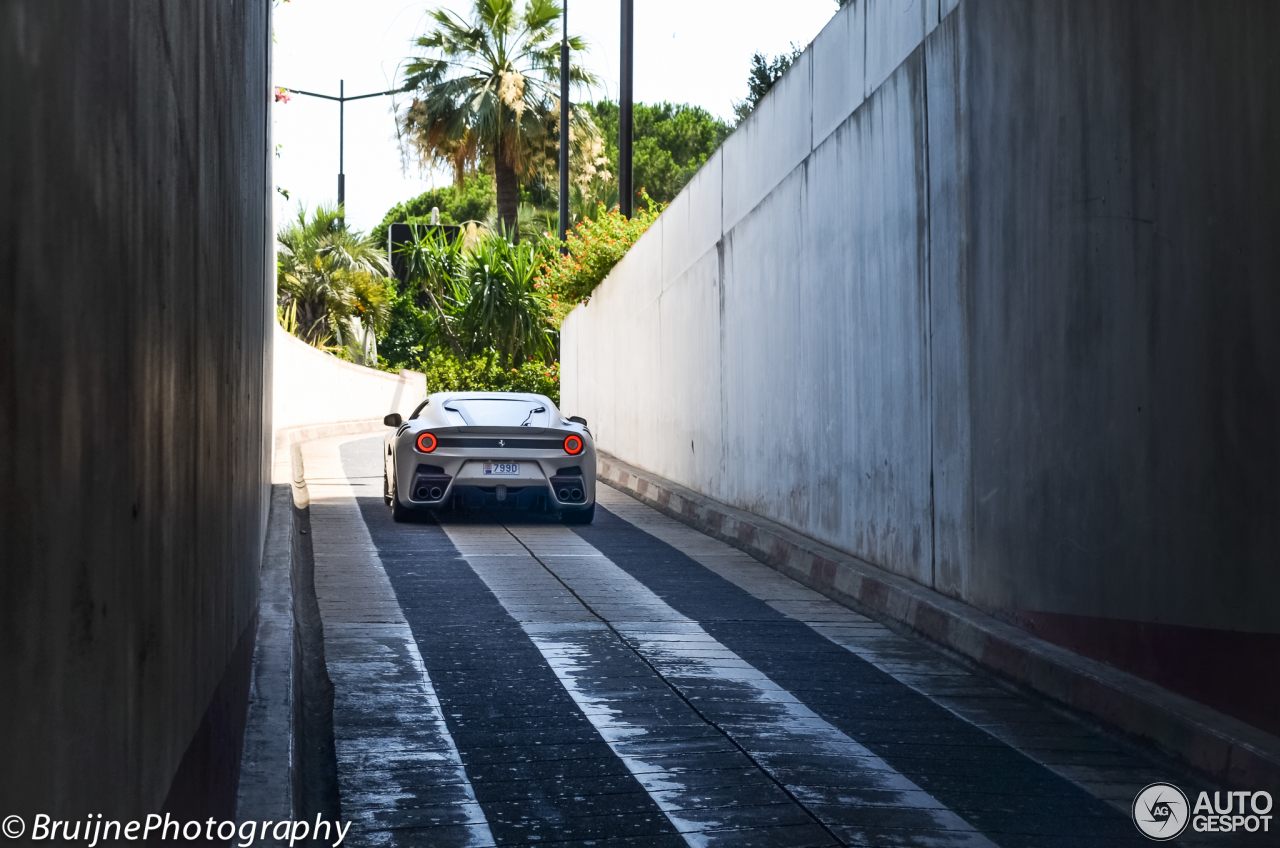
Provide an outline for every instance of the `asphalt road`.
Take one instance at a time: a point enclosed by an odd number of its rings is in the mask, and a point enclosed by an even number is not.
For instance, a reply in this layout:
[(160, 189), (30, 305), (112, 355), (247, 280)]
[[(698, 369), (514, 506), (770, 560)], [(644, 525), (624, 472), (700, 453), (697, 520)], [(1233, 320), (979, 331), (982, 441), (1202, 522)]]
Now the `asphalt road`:
[[(380, 440), (360, 437), (310, 443), (304, 447), (326, 660), (335, 693), (334, 722), (343, 819), (355, 820), (349, 845), (914, 846), (1075, 846), (1147, 845), (1129, 817), (1133, 797), (1146, 784), (1169, 780), (1190, 793), (1199, 786), (1171, 765), (1031, 700), (783, 577), (744, 554), (675, 522), (601, 484), (595, 524), (573, 529), (545, 519), (488, 513), (433, 517), (416, 524), (394, 524), (381, 498)], [(1227, 844), (1206, 834), (1202, 844)]]

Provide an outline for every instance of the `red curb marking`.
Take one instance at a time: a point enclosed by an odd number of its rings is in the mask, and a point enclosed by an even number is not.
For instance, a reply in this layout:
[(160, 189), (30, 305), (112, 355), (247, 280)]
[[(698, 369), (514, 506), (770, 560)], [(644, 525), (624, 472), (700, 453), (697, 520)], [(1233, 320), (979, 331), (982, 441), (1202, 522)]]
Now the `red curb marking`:
[(827, 586), (834, 586), (837, 572), (837, 564), (829, 559), (815, 555), (813, 559), (811, 570), (811, 576), (814, 581), (820, 585)]

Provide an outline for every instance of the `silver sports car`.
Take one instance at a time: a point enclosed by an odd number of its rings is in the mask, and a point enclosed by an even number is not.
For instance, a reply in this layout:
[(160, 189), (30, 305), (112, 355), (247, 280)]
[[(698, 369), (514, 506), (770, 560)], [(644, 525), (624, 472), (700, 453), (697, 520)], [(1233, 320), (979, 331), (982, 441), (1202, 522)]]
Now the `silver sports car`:
[(384, 440), (384, 501), (392, 508), (394, 521), (406, 521), (425, 509), (505, 506), (560, 515), (565, 524), (589, 524), (594, 518), (596, 458), (593, 440), (584, 418), (564, 418), (548, 397), (535, 394), (488, 392), (444, 392), (432, 394), (404, 421), (397, 412), (385, 417), (386, 426), (395, 428)]

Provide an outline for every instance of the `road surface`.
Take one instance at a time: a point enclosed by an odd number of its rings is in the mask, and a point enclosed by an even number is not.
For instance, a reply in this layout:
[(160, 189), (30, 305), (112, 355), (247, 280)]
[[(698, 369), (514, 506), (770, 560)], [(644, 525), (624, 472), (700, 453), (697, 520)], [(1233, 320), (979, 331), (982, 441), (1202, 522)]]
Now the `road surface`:
[[(1130, 804), (1142, 786), (1166, 780), (1193, 789), (1186, 773), (958, 664), (935, 650), (810, 591), (727, 545), (700, 534), (601, 484), (595, 524), (573, 529), (542, 518), (480, 513), (395, 525), (381, 499), (381, 439), (365, 436), (303, 445), (327, 667), (335, 692), (334, 725), (343, 820), (353, 820), (353, 845), (866, 846), (1098, 846), (1147, 844), (1130, 819)], [(1203, 844), (1226, 843), (1202, 834)]]

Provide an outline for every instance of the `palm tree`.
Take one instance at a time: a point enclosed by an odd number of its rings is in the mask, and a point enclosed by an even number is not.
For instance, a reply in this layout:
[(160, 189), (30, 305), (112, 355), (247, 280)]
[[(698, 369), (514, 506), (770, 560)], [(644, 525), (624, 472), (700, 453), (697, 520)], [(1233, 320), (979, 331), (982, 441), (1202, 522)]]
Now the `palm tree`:
[(357, 358), (365, 358), (371, 332), (384, 329), (390, 314), (387, 287), (389, 264), (372, 240), (339, 224), (345, 212), (341, 206), (319, 206), (310, 217), (300, 206), (296, 219), (284, 226), (278, 235), (278, 304), (296, 317), (297, 336), (315, 346), (324, 348), (330, 341), (356, 348)]
[[(403, 76), (404, 90), (417, 92), (414, 101), (399, 120), (402, 137), (415, 150), (421, 163), (452, 166), (459, 184), (481, 161), (495, 176), (499, 220), (506, 232), (517, 233), (520, 179), (555, 170), (558, 147), (558, 90), (560, 77), (558, 23), (562, 7), (554, 0), (529, 0), (520, 14), (513, 0), (475, 0), (470, 23), (443, 8), (430, 14), (437, 28), (415, 42), (425, 53), (409, 58)], [(582, 139), (593, 136), (594, 126), (586, 110), (572, 109), (574, 135)], [(570, 82), (579, 88), (594, 83), (596, 77), (580, 65), (570, 64)], [(586, 45), (580, 37), (569, 38), (570, 50), (583, 51)]]

